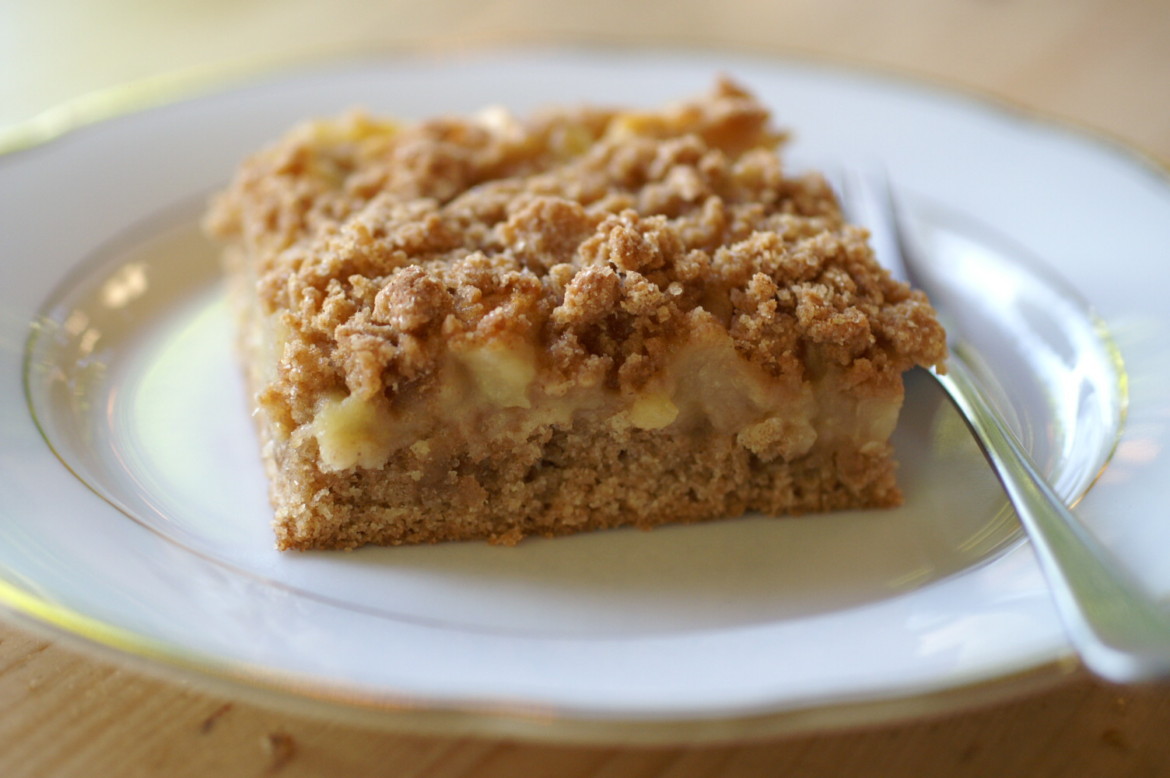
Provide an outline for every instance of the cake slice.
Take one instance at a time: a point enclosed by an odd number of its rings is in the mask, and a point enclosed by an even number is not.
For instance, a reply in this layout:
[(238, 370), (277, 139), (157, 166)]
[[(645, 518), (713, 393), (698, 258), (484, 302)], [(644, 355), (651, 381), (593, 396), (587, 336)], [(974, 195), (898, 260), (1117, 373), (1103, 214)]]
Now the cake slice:
[(787, 174), (766, 109), (740, 87), (721, 81), (709, 94), (650, 113), (590, 108), (546, 111), (520, 121), (501, 111), (400, 125), (359, 114), (304, 124), (245, 162), (230, 187), (213, 202), (206, 226), (222, 243), (274, 508), (276, 543), (280, 549), (319, 549), (477, 539), (509, 544), (529, 535), (556, 535), (627, 525), (645, 528), (759, 512), (775, 515), (899, 504), (890, 439), (903, 399), (903, 371), (944, 360), (944, 335), (926, 298), (892, 279), (875, 262), (864, 231), (847, 224), (821, 176)]

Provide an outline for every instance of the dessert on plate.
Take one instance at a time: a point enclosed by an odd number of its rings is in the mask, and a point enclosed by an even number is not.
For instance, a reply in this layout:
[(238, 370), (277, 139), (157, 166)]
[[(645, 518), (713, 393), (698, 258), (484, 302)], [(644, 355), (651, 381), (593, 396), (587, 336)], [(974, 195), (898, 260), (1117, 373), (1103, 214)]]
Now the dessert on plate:
[(945, 358), (944, 334), (926, 298), (889, 277), (876, 263), (863, 230), (847, 223), (823, 177), (789, 173), (777, 152), (783, 141), (762, 104), (740, 87), (722, 80), (707, 94), (656, 110), (550, 109), (520, 120), (499, 109), (402, 125), (358, 113), (305, 123), (243, 163), (231, 186), (214, 200), (206, 224), (223, 248), (270, 486), (278, 548), (317, 549), (476, 539), (511, 545), (527, 535), (558, 535), (602, 528), (702, 521), (756, 511), (775, 515), (899, 504), (890, 439), (903, 399), (902, 373), (916, 365), (937, 365)]

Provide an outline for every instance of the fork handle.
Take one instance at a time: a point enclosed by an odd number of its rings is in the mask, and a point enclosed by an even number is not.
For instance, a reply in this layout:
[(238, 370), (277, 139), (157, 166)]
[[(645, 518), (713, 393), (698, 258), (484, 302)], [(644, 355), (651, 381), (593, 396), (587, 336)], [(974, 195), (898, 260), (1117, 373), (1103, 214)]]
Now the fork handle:
[(934, 375), (962, 414), (1004, 488), (1027, 531), (1069, 637), (1087, 668), (1107, 680), (1122, 683), (1170, 679), (1170, 613), (1153, 600), (1123, 569), (1068, 508), (1040, 474), (1028, 454), (985, 397), (960, 357), (952, 355), (945, 374)]

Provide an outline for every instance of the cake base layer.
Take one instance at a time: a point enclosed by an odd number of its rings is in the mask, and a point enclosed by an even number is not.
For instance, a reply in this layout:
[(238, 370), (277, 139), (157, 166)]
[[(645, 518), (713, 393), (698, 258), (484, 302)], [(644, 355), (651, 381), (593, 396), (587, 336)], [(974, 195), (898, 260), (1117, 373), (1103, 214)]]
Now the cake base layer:
[(693, 523), (758, 511), (767, 515), (795, 514), (852, 508), (891, 507), (901, 502), (888, 447), (864, 453), (846, 449), (817, 451), (793, 461), (762, 462), (728, 435), (682, 436), (668, 432), (631, 429), (618, 432), (552, 428), (525, 444), (472, 464), (452, 457), (420, 469), (417, 455), (406, 449), (382, 469), (324, 472), (289, 449), (269, 448), (277, 543), (281, 549), (353, 548), (366, 544), (393, 545), (479, 539), (510, 546), (527, 536), (552, 536), (625, 526), (647, 529), (670, 523)]

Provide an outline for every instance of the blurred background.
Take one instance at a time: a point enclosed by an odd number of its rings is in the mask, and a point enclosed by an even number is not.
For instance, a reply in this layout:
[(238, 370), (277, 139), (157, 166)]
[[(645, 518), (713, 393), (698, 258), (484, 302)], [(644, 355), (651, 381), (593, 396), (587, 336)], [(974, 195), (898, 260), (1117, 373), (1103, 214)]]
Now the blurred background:
[(747, 52), (831, 59), (895, 70), (982, 92), (1108, 133), (1165, 159), (1170, 153), (1170, 115), (1163, 92), (1150, 85), (1170, 86), (1170, 3), (1165, 0), (669, 0), (475, 0), (40, 0), (0, 0), (0, 138), (37, 116), (57, 123), (110, 110), (109, 91), (135, 83), (135, 101), (158, 101), (299, 62), (384, 51), (444, 51), (521, 44), (603, 44), (717, 48)]

